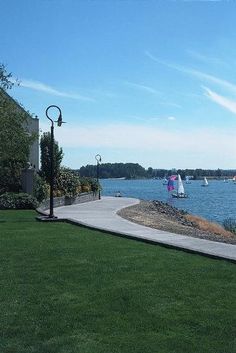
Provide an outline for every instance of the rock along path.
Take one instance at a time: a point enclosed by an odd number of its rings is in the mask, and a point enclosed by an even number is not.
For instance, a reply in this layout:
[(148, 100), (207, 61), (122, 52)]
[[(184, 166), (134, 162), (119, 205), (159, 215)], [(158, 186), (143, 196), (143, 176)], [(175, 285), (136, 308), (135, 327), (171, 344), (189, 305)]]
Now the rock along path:
[(114, 233), (121, 236), (172, 247), (218, 258), (230, 260), (236, 263), (236, 245), (222, 243), (185, 236), (151, 228), (134, 223), (124, 219), (117, 215), (116, 212), (121, 209), (138, 203), (141, 201), (133, 198), (103, 197), (100, 200), (68, 206), (64, 206), (53, 209), (55, 214), (59, 219), (64, 219), (76, 224), (83, 225), (89, 227)]

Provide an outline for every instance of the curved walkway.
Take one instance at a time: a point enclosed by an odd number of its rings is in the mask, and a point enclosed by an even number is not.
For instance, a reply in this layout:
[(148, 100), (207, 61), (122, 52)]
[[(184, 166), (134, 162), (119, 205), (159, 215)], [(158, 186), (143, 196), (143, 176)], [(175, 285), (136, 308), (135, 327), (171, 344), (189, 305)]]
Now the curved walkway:
[(54, 209), (55, 215), (60, 219), (64, 219), (76, 224), (78, 224), (93, 228), (110, 232), (126, 237), (153, 243), (160, 244), (206, 255), (213, 257), (230, 260), (236, 262), (236, 245), (227, 244), (180, 235), (155, 229), (140, 225), (129, 221), (122, 218), (116, 214), (117, 211), (123, 208), (139, 203), (140, 200), (132, 198), (102, 197), (100, 200), (68, 206), (59, 207)]

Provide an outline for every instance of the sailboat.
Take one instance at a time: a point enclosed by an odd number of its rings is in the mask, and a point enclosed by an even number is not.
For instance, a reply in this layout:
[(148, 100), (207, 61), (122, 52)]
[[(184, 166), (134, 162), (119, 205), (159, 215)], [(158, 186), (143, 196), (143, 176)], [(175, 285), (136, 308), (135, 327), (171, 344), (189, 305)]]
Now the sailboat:
[(186, 184), (190, 184), (191, 183), (190, 178), (188, 175), (185, 177), (185, 180)]
[(184, 188), (182, 180), (180, 174), (178, 174), (177, 187), (177, 193), (173, 193), (172, 196), (172, 197), (179, 198), (186, 198), (188, 197), (184, 190)]
[(167, 185), (168, 183), (168, 179), (165, 177), (162, 181), (163, 186), (164, 185)]
[(206, 177), (204, 177), (203, 184), (202, 185), (203, 187), (208, 186), (208, 182)]

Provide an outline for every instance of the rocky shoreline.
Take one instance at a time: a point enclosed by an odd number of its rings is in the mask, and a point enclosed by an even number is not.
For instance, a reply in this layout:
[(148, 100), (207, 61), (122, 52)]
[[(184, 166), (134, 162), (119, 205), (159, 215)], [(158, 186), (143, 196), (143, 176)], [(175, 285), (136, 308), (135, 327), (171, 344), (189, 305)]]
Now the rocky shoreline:
[[(176, 208), (166, 203), (157, 200), (151, 201), (145, 201), (141, 200), (139, 204), (125, 208), (119, 211), (118, 215), (130, 221), (153, 228), (166, 231), (173, 233), (199, 238), (225, 243), (236, 244), (236, 235), (227, 231), (221, 226), (207, 221), (207, 220), (192, 216), (185, 211)], [(211, 229), (206, 231), (201, 223), (204, 223), (205, 228)]]

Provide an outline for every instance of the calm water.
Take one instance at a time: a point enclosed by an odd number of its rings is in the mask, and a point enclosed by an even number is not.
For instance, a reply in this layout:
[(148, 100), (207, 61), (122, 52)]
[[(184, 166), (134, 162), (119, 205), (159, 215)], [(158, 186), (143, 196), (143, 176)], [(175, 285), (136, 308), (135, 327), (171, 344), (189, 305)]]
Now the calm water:
[(190, 213), (201, 216), (207, 219), (215, 222), (222, 223), (224, 219), (231, 217), (236, 219), (236, 185), (231, 182), (226, 183), (217, 180), (209, 181), (209, 187), (201, 187), (202, 181), (191, 181), (191, 184), (184, 184), (185, 192), (190, 196), (185, 199), (178, 199), (169, 197), (166, 185), (162, 185), (162, 180), (132, 180), (110, 179), (102, 179), (100, 181), (103, 189), (102, 191), (102, 195), (107, 196), (114, 196), (117, 191), (121, 192), (122, 196), (127, 197), (132, 197), (147, 200), (158, 200), (166, 202), (180, 209), (184, 209)]

